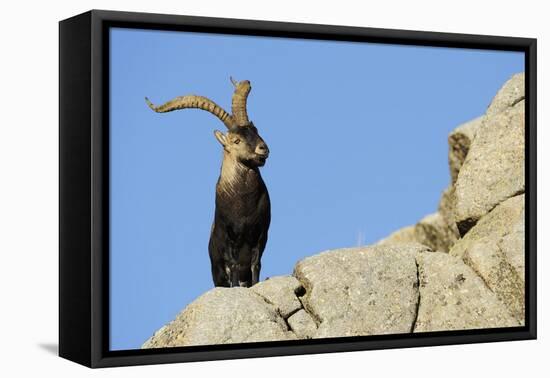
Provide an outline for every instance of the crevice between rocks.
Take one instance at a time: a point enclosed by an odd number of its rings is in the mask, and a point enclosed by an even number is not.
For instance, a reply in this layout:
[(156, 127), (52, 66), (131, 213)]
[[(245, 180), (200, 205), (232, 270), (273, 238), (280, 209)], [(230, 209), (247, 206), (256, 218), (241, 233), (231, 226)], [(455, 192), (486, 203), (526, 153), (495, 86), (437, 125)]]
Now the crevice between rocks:
[(319, 315), (315, 313), (312, 309), (308, 308), (307, 303), (304, 303), (307, 293), (308, 289), (307, 290), (308, 285), (299, 277), (295, 273), (291, 274), (300, 282), (301, 288), (296, 290), (297, 297), (301, 304), (302, 308), (311, 318), (315, 323), (318, 329), (322, 321)]
[(276, 305), (267, 298), (259, 293), (255, 291), (251, 290), (250, 290), (251, 292), (259, 297), (265, 302), (270, 305), (274, 306), (276, 309)]
[(467, 251), (462, 259), (462, 262), (475, 273), (475, 274), (483, 283), (486, 289), (490, 291), (492, 293), (496, 295), (493, 290), (489, 285), (488, 283), (481, 273), (475, 266), (475, 265), (471, 259), (468, 255)]
[(302, 298), (303, 297), (300, 297), (298, 298), (302, 306), (302, 308), (311, 318), (315, 323), (317, 327), (318, 328), (322, 322), (321, 318), (312, 310), (309, 308)]
[(252, 290), (250, 291), (259, 297), (266, 303), (272, 306), (277, 315), (282, 319), (285, 324), (287, 328), (287, 331), (293, 332), (287, 320), (288, 317), (286, 318), (282, 315), (279, 308), (274, 303), (264, 296), (259, 293)]
[[(500, 292), (492, 288), (490, 284), (477, 268), (467, 253), (466, 253), (464, 258), (462, 260), (466, 266), (467, 266), (480, 278), (484, 285), (490, 292), (494, 294), (497, 300), (502, 303), (509, 313), (511, 317), (518, 321), (521, 324), (524, 320), (515, 313), (512, 309), (510, 304), (506, 302)], [(498, 241), (495, 245), (497, 249), (497, 253), (503, 264), (505, 264), (506, 268), (514, 277), (516, 282), (519, 280), (517, 273), (508, 260), (505, 253), (503, 251), (499, 242)], [(525, 316), (525, 308), (523, 308), (523, 319)]]
[(290, 325), (288, 319), (299, 311), (303, 309), (306, 311), (298, 293), (303, 291), (304, 296), (305, 294), (305, 289), (302, 285), (301, 287), (295, 290), (295, 294), (300, 303), (301, 307), (291, 312), (287, 316), (283, 316), (283, 315), (277, 305), (264, 296), (257, 292), (251, 290), (254, 294), (261, 298), (265, 302), (270, 305), (273, 306), (276, 313), (283, 321), (286, 325), (287, 331), (291, 332), (298, 337)]
[(459, 231), (460, 237), (457, 241), (465, 237), (468, 232), (474, 227), (475, 227), (480, 220), (484, 217), (491, 213), (496, 207), (508, 200), (517, 196), (525, 194), (525, 189), (523, 188), (514, 193), (507, 197), (501, 200), (493, 206), (484, 214), (480, 217), (476, 219), (472, 217), (470, 217), (458, 222), (455, 222), (457, 227)]
[[(521, 324), (522, 320), (517, 318), (517, 317), (511, 310), (508, 304), (502, 299), (500, 294), (495, 291), (489, 284), (489, 283), (481, 273), (475, 266), (475, 265), (468, 255), (466, 254), (462, 260), (465, 265), (471, 269), (474, 273), (482, 282), (485, 288), (491, 293), (495, 296), (496, 300), (502, 304), (510, 316), (519, 323)], [(499, 245), (496, 247), (500, 249)]]
[(511, 103), (509, 107), (513, 107), (520, 102), (524, 100), (525, 100), (525, 96), (522, 96), (520, 97)]
[(414, 333), (415, 332), (416, 324), (418, 319), (419, 311), (421, 300), (420, 279), (420, 270), (418, 261), (416, 257), (415, 256), (416, 276), (416, 284), (418, 293), (417, 297), (417, 301), (415, 310), (415, 314), (411, 326), (410, 333)]
[(288, 319), (290, 316), (290, 315), (287, 317), (286, 318), (282, 316), (279, 310), (277, 308), (277, 311), (279, 315), (283, 320), (287, 328), (287, 331), (291, 332), (297, 336), (290, 325), (288, 321)]
[[(462, 259), (465, 265), (469, 267), (481, 280), (486, 288), (491, 292), (496, 295), (497, 299), (502, 303), (503, 303), (510, 313), (512, 313), (506, 304), (501, 299), (497, 293), (493, 290), (485, 278), (477, 268), (471, 259), (468, 255), (468, 251), (467, 250)], [(516, 192), (508, 197), (504, 199), (495, 205), (484, 215), (475, 221), (474, 227), (483, 217), (489, 214), (498, 206), (508, 200), (517, 196), (524, 195), (525, 193), (525, 189), (521, 189)], [(497, 241), (496, 246), (498, 248), (498, 252), (501, 256), (504, 262), (509, 265), (512, 272), (517, 274), (509, 262), (499, 243)], [(507, 231), (504, 234), (500, 236), (500, 240), (507, 235)], [(465, 235), (462, 235), (461, 238), (462, 239)], [(516, 102), (520, 102), (520, 100)], [(515, 316), (512, 317), (516, 318)]]

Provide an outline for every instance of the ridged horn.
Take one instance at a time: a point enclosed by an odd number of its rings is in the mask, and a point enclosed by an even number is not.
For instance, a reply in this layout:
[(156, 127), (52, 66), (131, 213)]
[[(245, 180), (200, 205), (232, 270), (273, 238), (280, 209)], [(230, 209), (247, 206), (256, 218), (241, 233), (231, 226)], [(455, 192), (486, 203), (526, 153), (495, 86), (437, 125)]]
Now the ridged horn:
[(191, 95), (177, 97), (159, 106), (154, 105), (146, 96), (145, 100), (150, 108), (157, 113), (163, 113), (181, 109), (194, 108), (207, 111), (214, 115), (223, 122), (228, 129), (235, 125), (235, 119), (221, 107), (211, 100), (203, 96)]
[(247, 98), (251, 90), (250, 81), (246, 80), (238, 82), (231, 77), (230, 76), (231, 83), (235, 86), (235, 90), (232, 99), (232, 114), (235, 120), (237, 126), (245, 126), (250, 123), (248, 118), (247, 111)]

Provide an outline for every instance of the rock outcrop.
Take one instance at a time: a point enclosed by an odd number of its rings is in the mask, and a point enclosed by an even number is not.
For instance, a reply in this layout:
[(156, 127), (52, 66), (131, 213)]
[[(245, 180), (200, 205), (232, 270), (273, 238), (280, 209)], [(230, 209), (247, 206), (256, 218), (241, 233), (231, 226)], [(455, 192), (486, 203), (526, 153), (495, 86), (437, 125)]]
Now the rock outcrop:
[(458, 239), (459, 235), (458, 229), (454, 220), (453, 199), (453, 188), (451, 187), (443, 192), (437, 211), (424, 217), (416, 225), (407, 226), (396, 231), (385, 238), (377, 242), (378, 245), (387, 245), (407, 243), (418, 243), (429, 247), (433, 250), (439, 251), (448, 252)]
[(490, 289), (485, 286), (483, 280), (470, 268), (459, 259), (442, 252), (436, 252), (422, 254), (417, 258), (419, 270), (419, 280), (421, 297), (416, 324), (415, 332), (471, 329), (518, 326), (519, 322), (510, 313), (506, 307)]
[(418, 223), (399, 230), (374, 245), (328, 251), (303, 259), (296, 264), (292, 275), (270, 278), (250, 288), (214, 288), (191, 303), (171, 322), (160, 329), (142, 345), (146, 348), (303, 339), (520, 326), (525, 323), (525, 247), (524, 144), (524, 74), (519, 74), (512, 77), (496, 95), (484, 115), (455, 129), (449, 136), (449, 151), (450, 185), (442, 194), (437, 211), (421, 219)]
[(318, 322), (318, 330), (312, 337), (329, 337), (400, 333), (410, 332), (415, 317), (418, 304), (418, 281), (415, 254), (428, 249), (424, 246), (415, 244), (402, 244), (393, 246), (378, 246), (330, 251), (304, 259), (297, 264), (294, 270), (294, 275), (304, 285), (305, 294), (302, 298), (303, 307)]
[(142, 348), (150, 348), (180, 346), (251, 342), (271, 340), (289, 340), (296, 339), (295, 333), (290, 332), (286, 323), (276, 307), (250, 289), (238, 288), (214, 288), (197, 299), (178, 315), (176, 319), (155, 333), (155, 335), (144, 344)]
[(525, 201), (524, 195), (518, 195), (503, 202), (483, 218), (460, 240), (451, 249), (450, 254), (461, 258), (478, 273), (485, 283), (507, 307), (510, 312), (523, 324), (525, 315), (524, 299), (525, 285), (524, 273), (525, 267), (524, 233), (525, 227), (524, 221), (525, 217), (524, 209)]
[(477, 118), (461, 125), (451, 132), (448, 138), (449, 150), (448, 156), (450, 173), (451, 175), (451, 181), (453, 185), (457, 182), (458, 174), (465, 160), (477, 130), (482, 123), (483, 117), (481, 116)]
[(446, 330), (520, 326), (519, 322), (500, 299), (499, 295), (487, 287), (475, 271), (458, 258), (442, 252), (434, 252), (424, 245), (400, 243), (395, 245), (382, 245), (329, 251), (304, 259), (296, 265), (293, 276), (271, 278), (251, 288), (215, 288), (205, 294), (187, 307), (173, 322), (162, 328), (144, 344), (143, 348), (300, 339), (389, 334)]
[(524, 77), (521, 73), (509, 80), (499, 92), (491, 104), (477, 130), (465, 160), (458, 174), (455, 186), (455, 221), (462, 236), (476, 224), (478, 220), (506, 199), (524, 193), (525, 187), (524, 177), (525, 159), (524, 155), (525, 145), (525, 122)]

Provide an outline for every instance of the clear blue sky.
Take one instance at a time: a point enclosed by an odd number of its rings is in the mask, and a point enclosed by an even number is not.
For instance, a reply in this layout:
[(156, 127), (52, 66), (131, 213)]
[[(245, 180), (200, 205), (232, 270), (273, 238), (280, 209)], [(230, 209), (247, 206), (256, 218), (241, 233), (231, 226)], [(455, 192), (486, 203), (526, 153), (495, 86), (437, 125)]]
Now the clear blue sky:
[(482, 114), (499, 87), (513, 74), (524, 70), (523, 53), (305, 40), (120, 29), (111, 30), (111, 80), (110, 149), (111, 153), (110, 274), (111, 284), (110, 345), (113, 350), (136, 349), (159, 328), (174, 318), (186, 305), (213, 286), (207, 248), (214, 207), (215, 185), (219, 173), (222, 151), (212, 132), (225, 126), (210, 113), (193, 109), (163, 114), (153, 113), (145, 104), (144, 95), (157, 104), (187, 93), (207, 96), (230, 112), (232, 89), (229, 76), (253, 83), (248, 103), (249, 115), (272, 151), (262, 173), (272, 200), (272, 219), (267, 246), (262, 261), (261, 280), (269, 276), (290, 274), (296, 261), (325, 250), (373, 242), (435, 210), (442, 190), (448, 185), (447, 134), (458, 125)]

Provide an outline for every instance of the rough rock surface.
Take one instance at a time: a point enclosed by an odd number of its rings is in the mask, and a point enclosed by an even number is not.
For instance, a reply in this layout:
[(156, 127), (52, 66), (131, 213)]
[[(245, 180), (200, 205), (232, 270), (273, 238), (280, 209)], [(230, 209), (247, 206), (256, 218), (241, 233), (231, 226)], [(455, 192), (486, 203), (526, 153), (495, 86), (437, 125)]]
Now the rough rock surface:
[(524, 297), (525, 287), (524, 275), (525, 265), (525, 254), (524, 247), (525, 235), (524, 214), (525, 195), (520, 195), (509, 199), (500, 204), (487, 215), (482, 218), (461, 240), (456, 243), (450, 252), (450, 254), (461, 258), (476, 271), (487, 285), (507, 307), (510, 312), (523, 324), (525, 313)]
[[(442, 252), (433, 252), (425, 246), (415, 243), (342, 249), (325, 252), (302, 260), (295, 266), (294, 277), (275, 277), (250, 288), (215, 288), (200, 297), (186, 308), (175, 320), (155, 333), (142, 347), (146, 348), (302, 339), (466, 329), (516, 326), (520, 324), (494, 292), (486, 286), (481, 278), (459, 258)], [(301, 306), (295, 309), (296, 299)], [(281, 292), (275, 293), (277, 287)]]
[(393, 244), (412, 243), (417, 241), (415, 230), (415, 225), (410, 225), (412, 226), (407, 226), (400, 229), (392, 233), (384, 239), (380, 240), (376, 243), (378, 245)]
[(446, 233), (447, 241), (448, 251), (460, 237), (459, 231), (455, 221), (455, 205), (456, 201), (454, 185), (451, 185), (442, 193), (438, 207), (438, 211), (441, 215), (447, 227)]
[(289, 276), (278, 276), (259, 283), (251, 288), (252, 291), (261, 296), (269, 303), (275, 306), (277, 310), (283, 318), (287, 318), (302, 308), (302, 305), (297, 296), (304, 288), (296, 278)]
[(309, 257), (297, 263), (292, 276), (273, 277), (250, 288), (215, 288), (202, 295), (189, 305), (170, 323), (159, 329), (142, 347), (147, 348), (368, 335), (518, 326), (524, 324), (525, 310), (525, 245), (524, 144), (524, 76), (520, 74), (511, 78), (495, 96), (485, 115), (455, 129), (449, 137), (449, 162), (452, 184), (443, 192), (436, 212), (421, 219), (417, 224), (400, 229), (373, 246), (332, 250)]
[(474, 272), (459, 259), (444, 253), (436, 252), (420, 254), (417, 258), (419, 270), (420, 288), (420, 303), (414, 332), (453, 330), (519, 326), (517, 320), (509, 313), (507, 309), (485, 285), (481, 279)]
[(313, 337), (317, 331), (317, 325), (313, 318), (308, 314), (305, 310), (301, 309), (287, 319), (290, 329), (295, 333), (298, 338), (303, 339), (308, 339)]
[(452, 131), (448, 138), (449, 148), (448, 158), (452, 184), (456, 183), (458, 173), (464, 162), (477, 130), (482, 122), (483, 118), (481, 116), (477, 118), (461, 125)]
[(420, 243), (430, 247), (432, 249), (438, 251), (447, 252), (457, 239), (452, 230), (444, 218), (441, 212), (436, 212), (425, 217), (419, 221), (415, 227), (416, 240)]
[(200, 297), (188, 306), (179, 314), (175, 320), (155, 333), (141, 348), (147, 348), (234, 343), (277, 340), (287, 340), (296, 339), (296, 335), (288, 330), (288, 326), (274, 306), (266, 302), (261, 296), (246, 288), (214, 288)]
[(486, 112), (486, 116), (492, 116), (501, 112), (525, 99), (525, 73), (518, 73), (511, 77), (496, 94)]
[[(458, 175), (455, 187), (456, 206), (455, 211), (455, 220), (462, 236), (483, 216), (501, 202), (511, 197), (524, 192), (525, 186), (524, 178), (525, 120), (525, 101), (513, 102), (513, 98), (520, 99), (519, 85), (509, 85), (499, 92), (501, 99), (495, 98), (477, 131), (468, 153)], [(513, 79), (516, 83), (519, 79)]]
[(402, 228), (376, 243), (378, 245), (390, 245), (416, 243), (424, 245), (434, 250), (448, 252), (457, 239), (457, 235), (458, 231), (454, 222), (450, 221), (445, 217), (443, 212), (438, 211), (423, 218), (415, 225)]
[(417, 275), (415, 260), (415, 253), (428, 249), (418, 244), (366, 247), (343, 249), (322, 253), (302, 260), (295, 267), (294, 274), (307, 290), (302, 300), (305, 309), (320, 323), (314, 337), (330, 337), (410, 332), (415, 317), (418, 298)]

